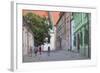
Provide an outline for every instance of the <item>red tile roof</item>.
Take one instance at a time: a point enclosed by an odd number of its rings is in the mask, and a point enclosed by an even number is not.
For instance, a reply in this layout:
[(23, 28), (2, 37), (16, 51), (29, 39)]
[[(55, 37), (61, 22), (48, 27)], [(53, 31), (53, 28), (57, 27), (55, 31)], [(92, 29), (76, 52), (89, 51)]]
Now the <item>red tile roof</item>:
[[(48, 11), (44, 11), (36, 10), (23, 10), (23, 15), (24, 15), (30, 12), (34, 13), (42, 17), (44, 17), (44, 16), (48, 18)], [(51, 17), (52, 15), (54, 26), (56, 24), (59, 18), (59, 13), (61, 12), (57, 12), (51, 11)]]

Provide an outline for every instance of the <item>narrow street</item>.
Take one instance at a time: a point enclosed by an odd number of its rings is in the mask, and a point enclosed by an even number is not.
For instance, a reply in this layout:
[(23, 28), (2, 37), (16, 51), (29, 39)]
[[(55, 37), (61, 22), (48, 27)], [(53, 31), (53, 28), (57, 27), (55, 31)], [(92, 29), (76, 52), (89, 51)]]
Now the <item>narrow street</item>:
[(36, 57), (34, 53), (33, 52), (32, 57), (28, 56), (24, 56), (23, 59), (24, 64), (25, 63), (30, 62), (37, 62), (50, 61), (57, 61), (70, 60), (78, 60), (89, 59), (86, 57), (82, 56), (78, 53), (69, 51), (61, 50), (57, 50), (59, 51), (54, 51), (50, 52), (50, 56), (49, 57), (47, 52), (42, 52), (41, 56), (38, 52), (37, 56)]
[[(77, 60), (90, 59), (91, 57), (91, 45), (90, 29), (91, 15), (90, 13), (78, 12), (63, 12), (57, 11), (59, 12), (53, 11), (46, 11), (28, 10), (23, 10), (23, 18), (23, 37), (22, 35), (23, 41), (22, 45), (23, 51), (23, 61), (24, 63), (31, 62), (35, 62), (52, 61), (58, 61), (73, 60)], [(39, 52), (38, 53), (36, 52), (39, 51), (41, 52), (42, 49), (44, 51), (40, 56)], [(69, 51), (67, 50), (71, 49), (74, 51)], [(37, 53), (37, 54), (38, 55), (33, 54), (35, 53), (33, 52)], [(50, 52), (50, 55), (47, 53)], [(34, 50), (32, 53), (32, 49)], [(47, 51), (45, 50), (48, 50), (48, 52)], [(51, 51), (52, 50), (54, 51)]]

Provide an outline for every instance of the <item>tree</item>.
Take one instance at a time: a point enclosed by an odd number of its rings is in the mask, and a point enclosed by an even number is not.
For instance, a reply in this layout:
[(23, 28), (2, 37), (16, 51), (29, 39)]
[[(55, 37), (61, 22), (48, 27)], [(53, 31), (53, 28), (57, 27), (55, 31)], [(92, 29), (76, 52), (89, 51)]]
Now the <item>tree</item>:
[(51, 28), (52, 30), (51, 23), (50, 25), (48, 19), (44, 16), (45, 17), (40, 17), (40, 16), (33, 13), (27, 13), (27, 14), (23, 16), (23, 23), (24, 21), (27, 25), (32, 31), (34, 35), (34, 40), (35, 44), (33, 45), (37, 46), (43, 44), (44, 44), (45, 40), (46, 37), (50, 37), (49, 31), (50, 31)]

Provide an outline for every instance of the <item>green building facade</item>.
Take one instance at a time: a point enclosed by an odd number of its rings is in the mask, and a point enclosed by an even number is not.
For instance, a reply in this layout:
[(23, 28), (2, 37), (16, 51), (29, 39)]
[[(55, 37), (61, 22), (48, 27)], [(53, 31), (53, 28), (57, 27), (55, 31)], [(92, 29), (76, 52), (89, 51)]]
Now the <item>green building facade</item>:
[(74, 22), (73, 33), (74, 33), (73, 37), (74, 36), (73, 42), (75, 49), (76, 47), (77, 52), (79, 52), (82, 56), (86, 56), (88, 58), (92, 57), (91, 56), (91, 46), (90, 48), (91, 43), (90, 45), (91, 39), (90, 41), (91, 37), (90, 34), (91, 36), (90, 29), (91, 20), (90, 17), (91, 19), (91, 14), (89, 13), (77, 12), (73, 12), (72, 14)]

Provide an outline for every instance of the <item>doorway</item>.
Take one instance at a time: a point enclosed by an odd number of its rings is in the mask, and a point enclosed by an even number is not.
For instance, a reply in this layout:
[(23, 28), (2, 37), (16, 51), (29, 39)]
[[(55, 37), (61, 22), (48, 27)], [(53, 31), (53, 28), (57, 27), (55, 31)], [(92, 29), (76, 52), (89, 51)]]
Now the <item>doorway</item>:
[(59, 38), (59, 46), (61, 50), (62, 48), (62, 40), (63, 39)]
[(77, 37), (77, 48), (79, 54), (80, 51), (80, 37), (78, 32)]

